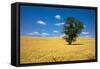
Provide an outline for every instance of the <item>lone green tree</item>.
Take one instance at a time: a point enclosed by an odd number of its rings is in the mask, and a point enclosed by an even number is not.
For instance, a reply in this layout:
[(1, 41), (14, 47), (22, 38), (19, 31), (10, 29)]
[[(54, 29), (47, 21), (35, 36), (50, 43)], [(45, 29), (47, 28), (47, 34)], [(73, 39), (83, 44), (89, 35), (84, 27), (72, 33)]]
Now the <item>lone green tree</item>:
[(63, 31), (65, 35), (63, 38), (67, 41), (69, 45), (73, 44), (71, 43), (77, 40), (76, 39), (81, 32), (84, 27), (83, 22), (82, 22), (74, 17), (73, 16), (69, 16), (69, 17), (65, 19), (65, 22)]

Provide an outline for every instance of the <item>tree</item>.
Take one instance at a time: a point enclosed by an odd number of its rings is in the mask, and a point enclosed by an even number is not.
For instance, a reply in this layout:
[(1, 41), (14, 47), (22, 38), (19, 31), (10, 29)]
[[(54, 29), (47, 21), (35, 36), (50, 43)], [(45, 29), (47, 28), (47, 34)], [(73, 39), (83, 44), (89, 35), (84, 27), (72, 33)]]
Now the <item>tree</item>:
[(68, 43), (69, 45), (73, 44), (71, 43), (77, 40), (76, 39), (81, 32), (84, 27), (83, 22), (82, 22), (74, 17), (73, 16), (69, 16), (66, 20), (65, 18), (65, 22), (64, 26), (63, 31), (65, 34), (65, 36), (63, 37)]

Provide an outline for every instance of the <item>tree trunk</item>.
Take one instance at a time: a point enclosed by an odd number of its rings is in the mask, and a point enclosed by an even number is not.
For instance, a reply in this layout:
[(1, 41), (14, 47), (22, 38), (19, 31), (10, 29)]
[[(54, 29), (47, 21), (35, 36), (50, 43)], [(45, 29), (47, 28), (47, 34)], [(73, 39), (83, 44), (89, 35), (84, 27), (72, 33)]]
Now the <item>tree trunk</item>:
[(69, 44), (70, 46), (72, 42), (69, 42)]

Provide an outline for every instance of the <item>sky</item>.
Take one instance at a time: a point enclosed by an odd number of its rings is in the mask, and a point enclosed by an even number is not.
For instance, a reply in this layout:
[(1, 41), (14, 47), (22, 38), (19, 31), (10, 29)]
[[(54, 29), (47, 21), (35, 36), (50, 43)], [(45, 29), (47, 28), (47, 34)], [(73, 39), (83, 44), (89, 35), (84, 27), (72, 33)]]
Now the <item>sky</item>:
[(71, 8), (67, 8), (51, 7), (35, 6), (29, 6), (21, 5), (20, 8), (20, 31), (21, 35), (30, 36), (64, 36), (63, 30), (64, 18), (65, 20), (68, 16), (72, 16), (76, 18), (77, 19), (78, 19), (83, 22), (85, 27), (82, 31), (79, 36), (84, 37), (95, 37), (95, 12), (96, 14), (95, 10), (91, 9), (87, 9)]

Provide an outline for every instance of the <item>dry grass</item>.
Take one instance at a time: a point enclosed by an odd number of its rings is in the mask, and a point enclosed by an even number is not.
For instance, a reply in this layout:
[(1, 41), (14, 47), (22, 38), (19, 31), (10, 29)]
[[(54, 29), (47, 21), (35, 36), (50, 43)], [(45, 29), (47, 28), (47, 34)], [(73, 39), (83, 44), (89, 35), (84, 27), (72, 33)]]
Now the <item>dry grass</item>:
[(84, 60), (88, 60), (95, 59), (95, 39), (93, 38), (78, 38), (78, 40), (74, 43), (72, 45), (68, 45), (67, 42), (60, 37), (39, 37), (25, 36), (21, 36), (21, 40), (20, 53), (20, 62), (21, 64), (32, 63), (50, 62), (69, 61)]

